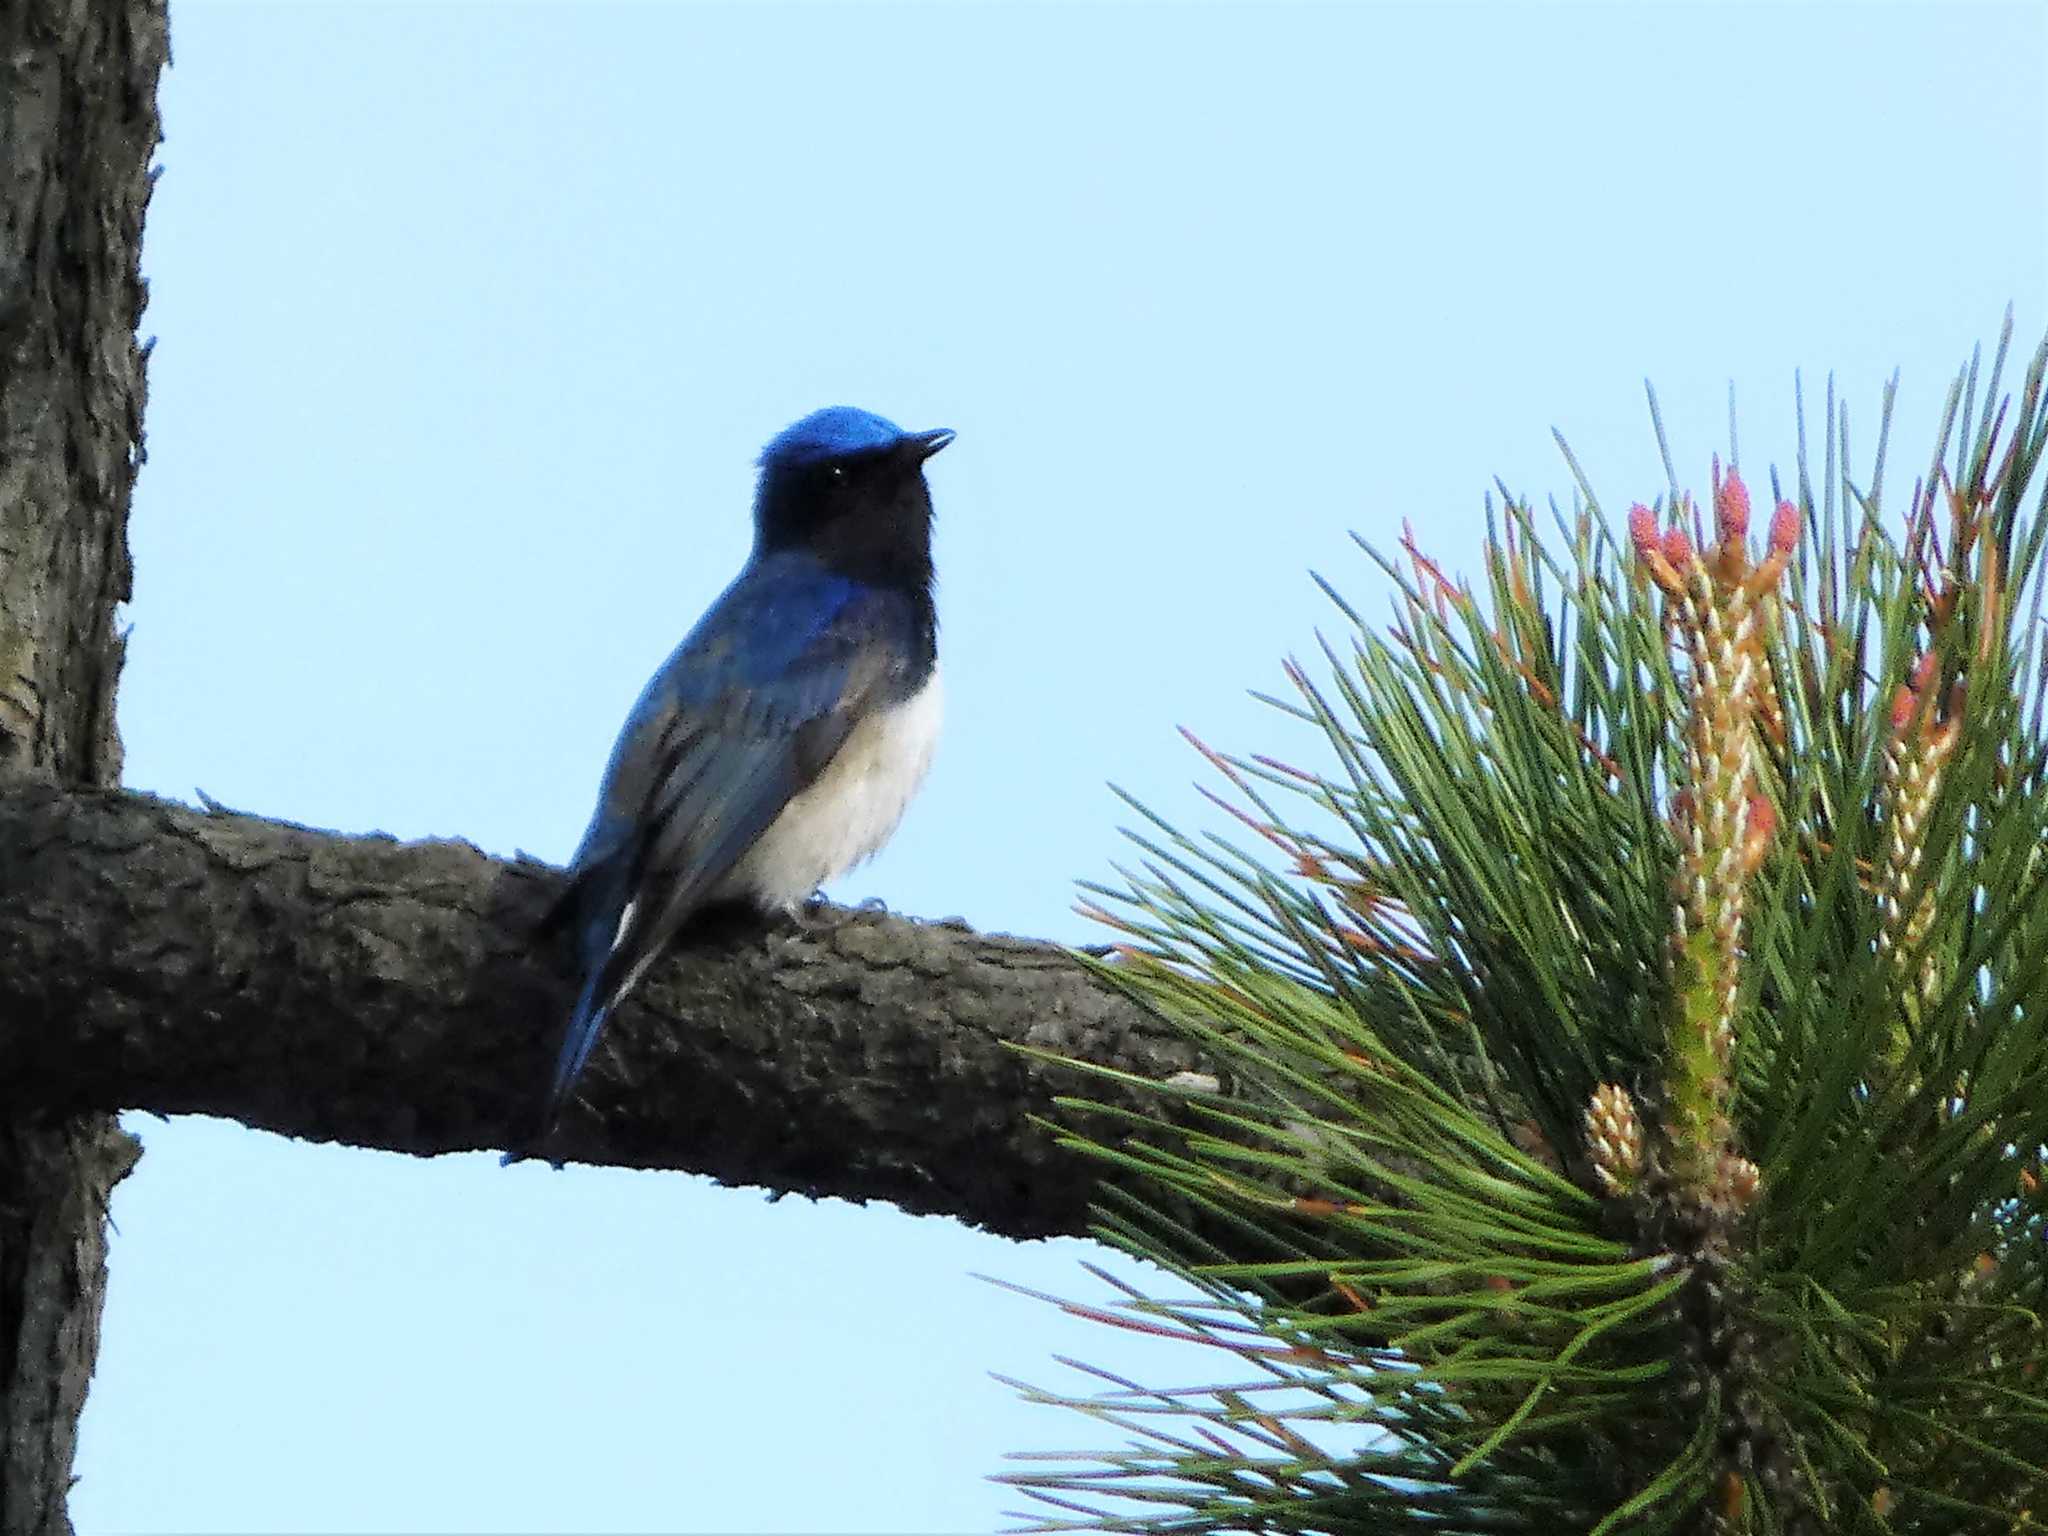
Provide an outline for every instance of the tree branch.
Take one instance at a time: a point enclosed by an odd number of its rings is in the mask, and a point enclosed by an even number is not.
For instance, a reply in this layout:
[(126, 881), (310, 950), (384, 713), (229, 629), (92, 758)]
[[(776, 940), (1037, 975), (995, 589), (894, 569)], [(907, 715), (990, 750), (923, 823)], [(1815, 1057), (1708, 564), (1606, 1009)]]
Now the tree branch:
[[(562, 877), (545, 864), (493, 860), (466, 843), (337, 836), (243, 815), (199, 812), (147, 797), (24, 785), (0, 793), (0, 1108), (59, 1115), (128, 1108), (222, 1116), (284, 1134), (420, 1154), (509, 1146), (531, 1122), (571, 998), (568, 956), (533, 937)], [(1023, 1043), (1159, 1079), (1196, 1065), (1187, 1043), (1052, 945), (830, 907), (797, 926), (726, 925), (699, 935), (654, 971), (617, 1017), (547, 1155), (577, 1162), (684, 1169), (777, 1191), (885, 1200), (1018, 1236), (1084, 1232), (1095, 1169), (1028, 1122), (1064, 1091), (1115, 1102), (1124, 1090), (1009, 1049)]]

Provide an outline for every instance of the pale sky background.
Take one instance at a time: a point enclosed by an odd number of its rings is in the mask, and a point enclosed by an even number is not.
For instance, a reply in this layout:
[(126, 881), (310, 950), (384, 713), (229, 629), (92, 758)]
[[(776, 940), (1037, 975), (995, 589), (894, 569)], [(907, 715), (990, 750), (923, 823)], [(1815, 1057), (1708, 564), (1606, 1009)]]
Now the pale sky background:
[[(1120, 858), (1112, 778), (1172, 816), (1200, 817), (1182, 723), (1222, 746), (1309, 754), (1299, 733), (1246, 698), (1333, 618), (1305, 574), (1317, 567), (1376, 614), (1384, 592), (1346, 530), (1390, 542), (1405, 516), (1452, 569), (1471, 569), (1491, 477), (1538, 496), (1570, 489), (1549, 429), (1562, 428), (1613, 509), (1663, 490), (1641, 386), (1656, 380), (1685, 476), (1702, 487), (1736, 382), (1746, 467), (1790, 462), (1794, 369), (1815, 412), (1831, 368), (1870, 438), (1882, 379), (1903, 367), (1900, 451), (1917, 467), (1952, 369), (2015, 302), (2024, 346), (2048, 323), (2048, 14), (2040, 5), (1643, 7), (221, 6), (176, 5), (159, 184), (148, 222), (149, 458), (135, 499), (133, 635), (120, 709), (130, 787), (330, 826), (567, 857), (619, 720), (644, 679), (743, 559), (753, 454), (787, 420), (838, 401), (961, 435), (932, 466), (950, 719), (933, 778), (892, 848), (834, 894), (1078, 943), (1071, 884)], [(1106, 1443), (1081, 1417), (1018, 1406), (989, 1370), (1075, 1386), (1050, 1357), (1068, 1352), (1168, 1385), (1202, 1379), (1208, 1364), (1114, 1337), (968, 1277), (970, 1270), (1092, 1298), (1080, 1242), (1015, 1245), (886, 1209), (780, 1202), (690, 1178), (393, 1156), (293, 1144), (220, 1123), (130, 1117), (149, 1153), (114, 1201), (113, 1283), (72, 1508), (82, 1531), (991, 1531), (1018, 1499), (983, 1480), (1007, 1452)]]

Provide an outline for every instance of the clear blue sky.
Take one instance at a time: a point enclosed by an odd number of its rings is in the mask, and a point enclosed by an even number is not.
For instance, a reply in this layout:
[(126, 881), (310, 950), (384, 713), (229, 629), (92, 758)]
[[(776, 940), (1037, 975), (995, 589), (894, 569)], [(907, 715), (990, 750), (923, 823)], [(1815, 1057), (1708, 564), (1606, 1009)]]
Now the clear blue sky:
[[(1736, 382), (1747, 468), (1790, 459), (1794, 369), (1815, 406), (1833, 368), (1869, 443), (1881, 381), (1902, 366), (1903, 448), (1917, 464), (1951, 369), (2015, 301), (2024, 339), (2048, 325), (2048, 27), (2042, 6), (1673, 7), (225, 7), (177, 5), (160, 182), (148, 222), (149, 460), (136, 495), (131, 657), (120, 701), (130, 786), (343, 829), (446, 836), (563, 859), (581, 828), (611, 736), (638, 686), (743, 558), (751, 458), (772, 431), (815, 405), (848, 401), (961, 436), (933, 466), (950, 720), (932, 780), (891, 850), (834, 894), (1079, 942), (1071, 885), (1119, 857), (1112, 778), (1174, 816), (1200, 816), (1180, 723), (1225, 746), (1307, 753), (1294, 730), (1245, 698), (1332, 618), (1305, 575), (1317, 567), (1377, 613), (1381, 590), (1346, 530), (1388, 541), (1407, 517), (1450, 568), (1470, 568), (1491, 477), (1538, 496), (1570, 487), (1548, 433), (1561, 427), (1612, 505), (1662, 491), (1641, 385), (1655, 378), (1685, 474), (1701, 485)], [(1110, 1337), (968, 1277), (973, 1269), (1089, 1297), (1079, 1242), (1017, 1246), (892, 1211), (781, 1201), (684, 1177), (499, 1167), (486, 1155), (423, 1162), (132, 1116), (149, 1156), (115, 1199), (114, 1278), (73, 1503), (83, 1531), (992, 1530), (1015, 1499), (982, 1480), (1006, 1451), (1106, 1443), (1087, 1421), (1017, 1406), (988, 1370), (1067, 1384), (1056, 1351), (1167, 1383), (1200, 1380), (1207, 1363)]]

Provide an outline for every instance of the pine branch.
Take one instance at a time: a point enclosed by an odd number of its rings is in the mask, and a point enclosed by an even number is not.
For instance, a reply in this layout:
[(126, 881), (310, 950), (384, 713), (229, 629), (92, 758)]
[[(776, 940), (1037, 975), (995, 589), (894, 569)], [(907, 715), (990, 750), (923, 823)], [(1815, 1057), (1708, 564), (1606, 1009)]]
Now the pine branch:
[[(466, 844), (336, 836), (247, 816), (198, 812), (146, 797), (25, 786), (0, 796), (0, 1111), (51, 1117), (122, 1108), (222, 1116), (283, 1134), (418, 1154), (505, 1147), (530, 1120), (573, 991), (564, 958), (533, 938), (561, 878), (547, 865), (492, 860)], [(1034, 1123), (1078, 1077), (1012, 1046), (1101, 1060), (1145, 1083), (1196, 1065), (1194, 1049), (1052, 945), (858, 911), (828, 908), (795, 929), (732, 925), (660, 967), (617, 1019), (579, 1105), (546, 1152), (567, 1161), (684, 1169), (776, 1191), (890, 1201), (1017, 1236), (1086, 1232), (1099, 1174)]]
[(1074, 1125), (1070, 1140), (1133, 1177), (1106, 1192), (1105, 1235), (1180, 1277), (1180, 1296), (1125, 1296), (1108, 1320), (1213, 1345), (1224, 1378), (1167, 1393), (1124, 1382), (1083, 1398), (1025, 1389), (1127, 1428), (1130, 1452), (1078, 1455), (1010, 1478), (1046, 1506), (1040, 1529), (1751, 1533), (2043, 1530), (2048, 1462), (2048, 684), (2040, 619), (2048, 529), (2048, 343), (2033, 357), (2016, 399), (1995, 405), (2004, 344), (1951, 395), (1928, 476), (1901, 510), (1881, 501), (1885, 431), (1868, 482), (1853, 481), (1831, 390), (1821, 477), (1805, 465), (1757, 540), (1742, 475), (1713, 466), (1711, 522), (1679, 487), (1616, 534), (1574, 461), (1583, 499), (1548, 530), (1512, 499), (1495, 512), (1476, 590), (1403, 539), (1393, 625), (1375, 630), (1324, 583), (1355, 634), (1289, 674), (1286, 713), (1321, 737), (1326, 768), (1201, 750), (1226, 778), (1247, 846), (1150, 822), (1127, 888), (1097, 893), (1126, 950), (1107, 978), (1177, 1022), (1224, 1082), (1158, 1109), (1075, 1101), (1120, 1134)]

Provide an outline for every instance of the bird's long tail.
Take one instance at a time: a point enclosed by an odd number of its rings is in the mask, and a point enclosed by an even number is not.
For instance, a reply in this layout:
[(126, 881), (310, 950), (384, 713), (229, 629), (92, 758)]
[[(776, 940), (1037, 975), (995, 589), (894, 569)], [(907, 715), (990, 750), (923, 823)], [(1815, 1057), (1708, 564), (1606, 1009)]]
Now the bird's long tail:
[(602, 990), (608, 980), (605, 966), (596, 966), (587, 980), (569, 1020), (543, 1114), (543, 1134), (551, 1132), (577, 1081), (581, 1075), (610, 1014), (614, 999)]
[(506, 1151), (500, 1162), (507, 1167), (537, 1155), (551, 1134), (603, 1030), (615, 1000), (601, 991), (605, 980), (602, 967), (596, 967), (586, 981), (568, 1021), (555, 1070), (542, 1112), (527, 1146)]

